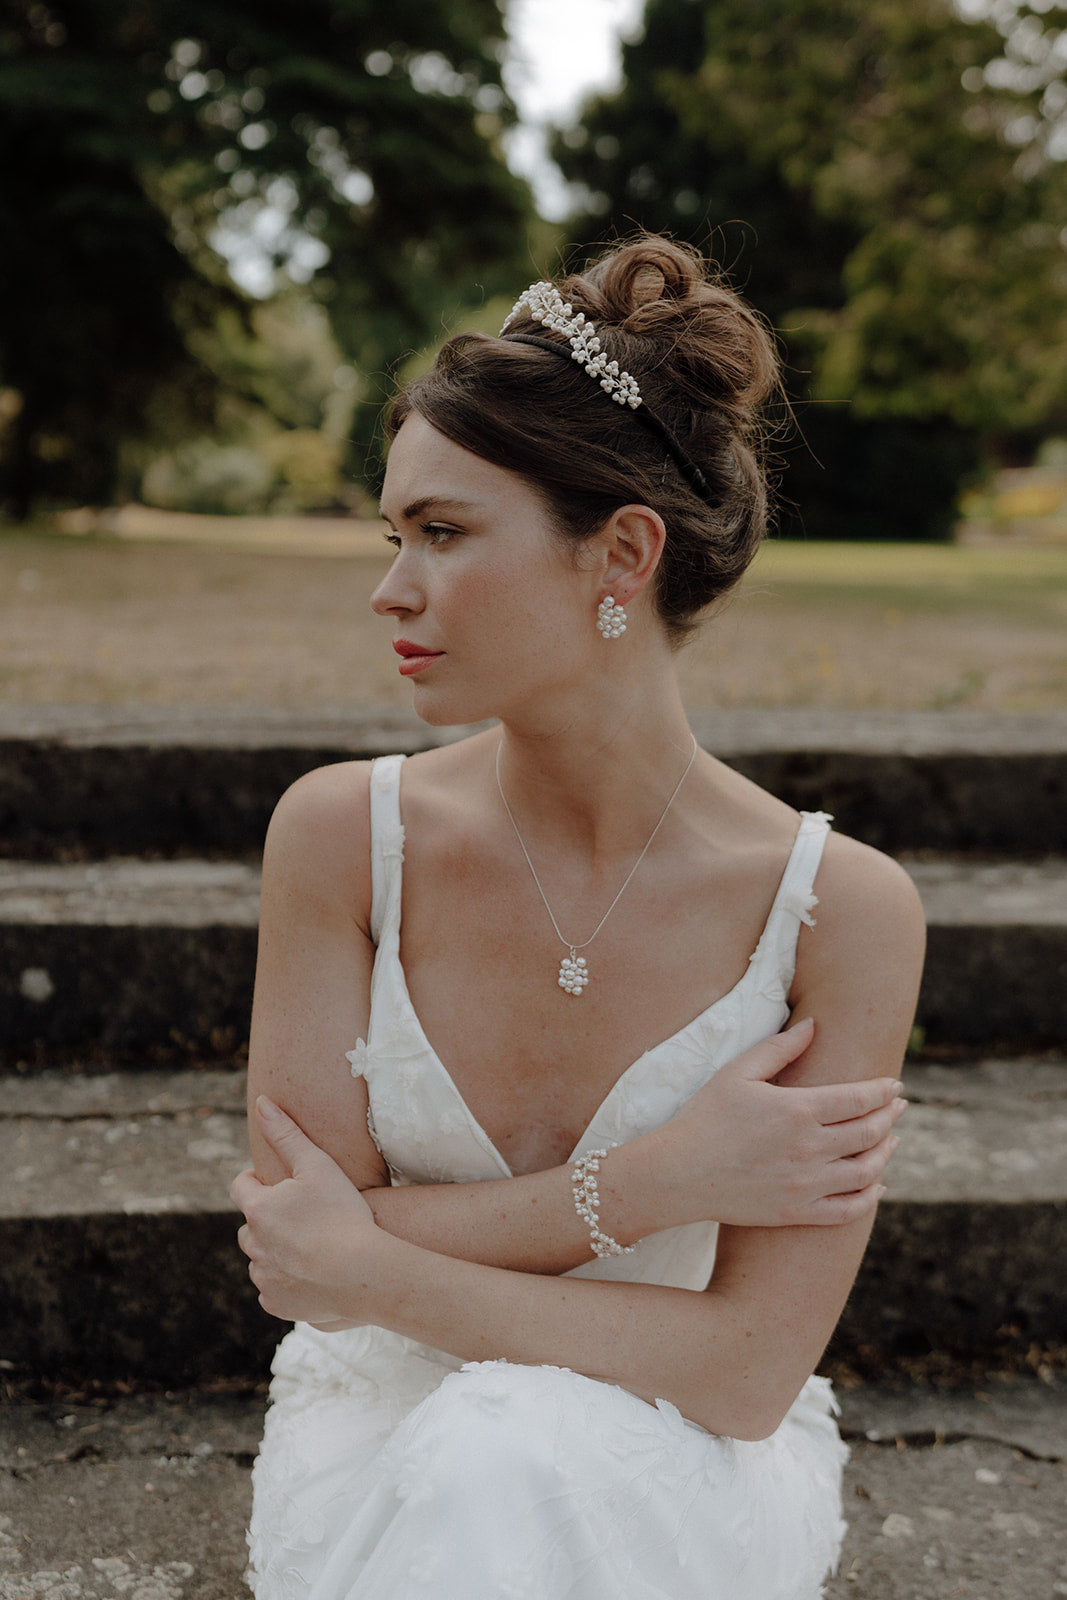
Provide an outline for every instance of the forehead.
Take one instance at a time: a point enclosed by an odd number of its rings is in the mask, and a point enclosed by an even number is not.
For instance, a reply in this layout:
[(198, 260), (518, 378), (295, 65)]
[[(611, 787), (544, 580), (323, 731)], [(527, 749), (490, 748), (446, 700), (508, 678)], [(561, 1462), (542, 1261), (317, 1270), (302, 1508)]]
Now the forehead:
[(391, 517), (402, 515), (406, 505), (431, 497), (442, 500), (473, 502), (491, 507), (498, 504), (514, 506), (521, 501), (540, 506), (538, 495), (518, 475), (489, 462), (447, 438), (415, 411), (406, 418), (390, 447), (383, 487), (382, 514)]

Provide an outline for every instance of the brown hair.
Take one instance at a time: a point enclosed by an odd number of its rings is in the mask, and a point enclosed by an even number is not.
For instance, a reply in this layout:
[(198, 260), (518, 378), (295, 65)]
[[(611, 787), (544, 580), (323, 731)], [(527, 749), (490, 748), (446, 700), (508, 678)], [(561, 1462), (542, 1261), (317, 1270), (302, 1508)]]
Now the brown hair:
[[(771, 337), (757, 315), (686, 246), (648, 235), (610, 251), (582, 274), (569, 276), (558, 285), (563, 298), (593, 321), (607, 353), (638, 380), (643, 398), (705, 475), (715, 505), (700, 496), (666, 453), (662, 442), (625, 407), (612, 403), (580, 366), (530, 345), (478, 334), (461, 335), (445, 343), (432, 370), (400, 390), (388, 414), (387, 433), (391, 439), (414, 410), (447, 438), (494, 464), (515, 472), (542, 495), (557, 532), (574, 546), (593, 536), (620, 504), (644, 503), (662, 515), (668, 536), (656, 577), (656, 606), (671, 636), (678, 642), (693, 628), (698, 613), (729, 590), (748, 567), (766, 530), (768, 502), (759, 408), (779, 390), (778, 361)], [(511, 321), (508, 333), (548, 334), (526, 313)]]

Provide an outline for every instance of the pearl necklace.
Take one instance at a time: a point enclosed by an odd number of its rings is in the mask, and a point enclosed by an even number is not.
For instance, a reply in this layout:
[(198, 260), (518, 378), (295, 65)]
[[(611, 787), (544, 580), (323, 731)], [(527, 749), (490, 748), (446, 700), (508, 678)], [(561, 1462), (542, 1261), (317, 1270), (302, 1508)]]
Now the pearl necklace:
[(586, 959), (578, 954), (592, 943), (602, 929), (642, 862), (676, 798), (696, 758), (698, 745), (694, 737), (692, 754), (644, 847), (598, 925), (586, 941), (576, 944), (566, 939), (561, 932), (546, 896), (503, 790), (500, 774), (500, 762), (502, 743), (498, 745), (496, 755), (496, 780), (500, 796), (554, 930), (561, 943), (568, 948), (569, 954), (561, 959), (558, 975), (558, 986), (566, 993), (575, 997), (580, 996), (590, 980)]

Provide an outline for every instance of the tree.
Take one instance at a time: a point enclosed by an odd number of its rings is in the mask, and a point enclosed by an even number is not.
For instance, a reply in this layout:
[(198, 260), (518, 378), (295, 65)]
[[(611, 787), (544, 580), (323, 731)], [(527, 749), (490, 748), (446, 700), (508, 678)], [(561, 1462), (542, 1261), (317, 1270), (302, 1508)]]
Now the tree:
[(0, 382), (17, 396), (0, 467), (0, 491), (21, 515), (41, 493), (103, 501), (114, 491), (119, 442), (159, 413), (162, 392), (176, 428), (209, 419), (220, 377), (203, 358), (204, 334), (221, 313), (240, 314), (244, 298), (226, 273), (224, 257), (250, 236), (280, 281), (303, 280), (328, 311), (339, 347), (366, 377), (369, 412), (377, 379), (464, 300), (519, 274), (529, 195), (502, 160), (498, 137), (513, 113), (500, 85), (501, 16), (498, 0), (259, 0), (255, 8), (230, 0), (6, 0), (0, 22)]
[[(709, 228), (720, 224), (719, 246), (755, 301), (784, 336), (804, 428), (827, 470), (814, 526), (825, 533), (856, 527), (863, 496), (847, 478), (848, 461), (863, 458), (876, 477), (879, 439), (894, 460), (897, 505), (886, 501), (883, 481), (865, 508), (885, 532), (898, 533), (928, 506), (927, 531), (944, 531), (960, 474), (976, 461), (981, 441), (1037, 430), (1067, 418), (1067, 257), (1061, 232), (1067, 202), (1067, 133), (1061, 120), (1066, 102), (1067, 10), (1045, 4), (1042, 22), (1012, 0), (971, 1), (967, 17), (945, 0), (648, 0), (645, 38), (624, 51), (624, 87), (586, 107), (581, 127), (562, 134), (554, 150), (567, 176), (585, 187), (583, 232), (597, 235), (606, 216), (706, 242)], [(787, 494), (812, 505), (813, 463), (798, 456), (787, 478)], [(1018, 56), (1030, 52), (1042, 63), (1028, 73)]]

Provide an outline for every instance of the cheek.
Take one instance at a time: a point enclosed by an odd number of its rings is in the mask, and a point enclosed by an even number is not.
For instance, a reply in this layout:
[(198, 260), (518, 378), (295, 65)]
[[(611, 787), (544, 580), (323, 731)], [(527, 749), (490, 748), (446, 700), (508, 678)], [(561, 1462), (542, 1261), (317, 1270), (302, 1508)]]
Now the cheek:
[(543, 573), (531, 564), (480, 561), (472, 564), (468, 570), (455, 569), (439, 592), (439, 606), (452, 623), (496, 634), (504, 626), (510, 632), (524, 632), (537, 620), (549, 624), (560, 607), (559, 591), (549, 589)]
[(547, 544), (536, 530), (525, 536), (502, 540), (499, 552), (487, 553), (485, 546), (472, 543), (453, 564), (441, 563), (429, 602), (457, 646), (462, 636), (467, 650), (477, 652), (482, 644), (498, 663), (507, 657), (527, 659), (532, 653), (542, 667), (562, 666), (587, 637), (596, 638), (594, 611), (588, 609), (585, 591), (579, 578), (554, 547)]

